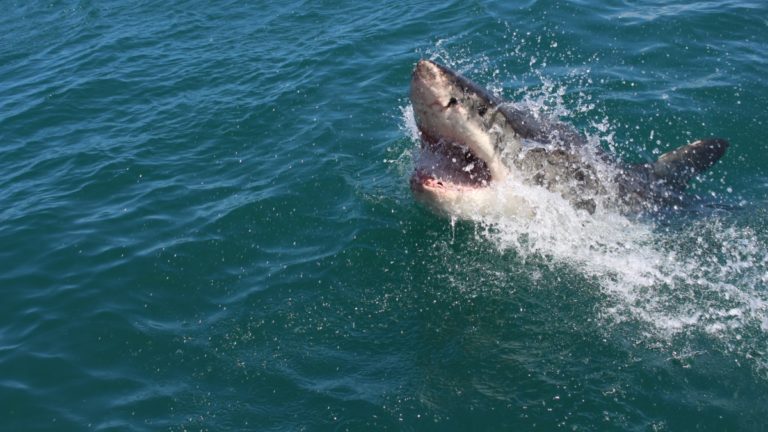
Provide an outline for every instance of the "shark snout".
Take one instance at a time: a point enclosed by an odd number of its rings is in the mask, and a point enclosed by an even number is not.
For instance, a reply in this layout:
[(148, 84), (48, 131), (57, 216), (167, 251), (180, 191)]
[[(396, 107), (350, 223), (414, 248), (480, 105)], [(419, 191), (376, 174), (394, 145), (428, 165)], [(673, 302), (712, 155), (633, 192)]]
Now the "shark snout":
[(430, 60), (422, 59), (417, 62), (413, 72), (413, 79), (422, 81), (426, 83), (433, 83), (440, 80), (445, 74), (445, 70), (438, 64)]
[(434, 63), (428, 60), (421, 59), (423, 60), (419, 60), (413, 72), (413, 78), (422, 80), (427, 81), (434, 81), (437, 77), (437, 71)]

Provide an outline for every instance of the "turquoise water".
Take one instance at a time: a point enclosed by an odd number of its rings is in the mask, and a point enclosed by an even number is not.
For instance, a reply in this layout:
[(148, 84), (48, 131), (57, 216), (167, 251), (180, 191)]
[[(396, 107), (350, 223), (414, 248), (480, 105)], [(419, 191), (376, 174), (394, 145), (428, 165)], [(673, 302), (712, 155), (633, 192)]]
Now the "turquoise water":
[[(768, 411), (768, 186), (764, 135), (768, 121), (768, 4), (761, 1), (594, 1), (505, 2), (222, 2), (215, 6), (201, 2), (8, 2), (0, 24), (0, 430), (712, 430), (765, 430)], [(442, 61), (509, 98), (559, 116), (586, 131), (592, 141), (635, 161), (645, 160), (698, 137), (723, 136), (733, 144), (724, 159), (691, 190), (691, 204), (659, 221), (608, 214), (574, 220), (555, 198), (533, 191), (545, 210), (532, 222), (512, 218), (457, 222), (438, 218), (413, 202), (407, 183), (416, 150), (407, 97), (411, 68), (421, 56)]]

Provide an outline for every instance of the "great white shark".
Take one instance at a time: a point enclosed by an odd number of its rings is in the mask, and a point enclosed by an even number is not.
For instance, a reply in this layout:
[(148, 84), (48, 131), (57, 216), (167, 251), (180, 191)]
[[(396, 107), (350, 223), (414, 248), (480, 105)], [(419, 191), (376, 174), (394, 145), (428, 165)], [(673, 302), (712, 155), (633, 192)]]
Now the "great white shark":
[(654, 163), (629, 164), (594, 146), (589, 146), (585, 137), (569, 125), (553, 118), (545, 118), (513, 104), (505, 102), (474, 82), (445, 66), (430, 60), (420, 60), (416, 65), (411, 78), (410, 98), (421, 143), (421, 154), (410, 181), (415, 198), (440, 214), (461, 218), (470, 218), (492, 211), (521, 215), (536, 211), (521, 191), (510, 190), (510, 185), (540, 186), (563, 197), (575, 208), (593, 213), (600, 207), (611, 208), (623, 213), (652, 211), (681, 201), (686, 187), (691, 179), (708, 169), (722, 157), (730, 143), (722, 138), (701, 139), (661, 155)]

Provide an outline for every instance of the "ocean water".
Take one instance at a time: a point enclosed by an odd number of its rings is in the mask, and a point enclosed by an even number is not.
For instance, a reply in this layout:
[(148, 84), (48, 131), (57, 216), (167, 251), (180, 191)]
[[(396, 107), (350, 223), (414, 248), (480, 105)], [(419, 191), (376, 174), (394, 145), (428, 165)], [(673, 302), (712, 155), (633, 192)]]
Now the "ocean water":
[[(0, 27), (0, 431), (484, 430), (765, 431), (768, 426), (768, 184), (765, 134), (768, 122), (768, 4), (761, 0), (663, 1), (376, 2), (326, 1), (128, 2), (86, 1), (6, 2)], [(419, 57), (442, 61), (507, 98), (575, 124), (597, 145), (635, 161), (646, 161), (699, 137), (722, 136), (732, 143), (727, 155), (689, 191), (690, 203), (659, 218), (577, 213), (557, 197), (535, 188), (522, 189), (541, 209), (532, 220), (500, 217), (457, 222), (435, 216), (414, 202), (407, 183), (418, 150), (407, 96), (411, 70)]]

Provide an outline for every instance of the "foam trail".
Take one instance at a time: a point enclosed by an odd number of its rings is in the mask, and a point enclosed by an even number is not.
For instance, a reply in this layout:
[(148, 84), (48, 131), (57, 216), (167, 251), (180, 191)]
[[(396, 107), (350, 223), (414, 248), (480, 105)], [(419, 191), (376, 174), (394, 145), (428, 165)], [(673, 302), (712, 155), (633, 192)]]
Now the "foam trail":
[(628, 321), (639, 324), (649, 344), (660, 340), (668, 342), (705, 335), (720, 349), (752, 362), (761, 375), (768, 377), (767, 347), (768, 339), (768, 291), (765, 286), (768, 270), (768, 243), (755, 235), (754, 230), (715, 218), (699, 220), (678, 230), (663, 229), (652, 224), (635, 221), (611, 212), (599, 212), (593, 215), (575, 210), (562, 198), (546, 190), (521, 184), (509, 184), (526, 197), (535, 210), (532, 220), (510, 217), (501, 214), (476, 220), (484, 226), (483, 236), (502, 250), (513, 249), (519, 254), (542, 257), (556, 265), (564, 264), (596, 281), (604, 296), (599, 315), (609, 329)]

